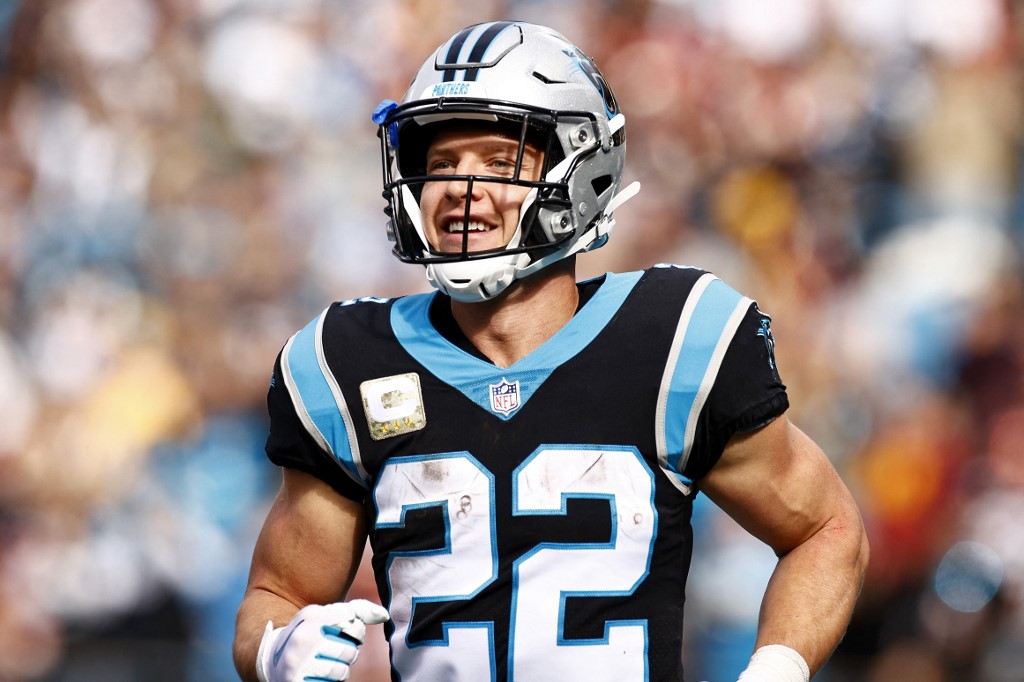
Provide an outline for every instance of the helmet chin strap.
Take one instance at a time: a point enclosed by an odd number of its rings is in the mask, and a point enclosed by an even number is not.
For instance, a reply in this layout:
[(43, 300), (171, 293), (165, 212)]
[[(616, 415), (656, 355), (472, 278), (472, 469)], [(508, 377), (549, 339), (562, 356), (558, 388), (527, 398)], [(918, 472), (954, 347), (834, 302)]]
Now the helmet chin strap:
[(523, 267), (519, 268), (516, 274), (517, 278), (527, 277), (532, 274), (556, 261), (578, 253), (592, 250), (600, 247), (606, 242), (615, 225), (615, 221), (612, 212), (637, 194), (641, 187), (639, 181), (634, 181), (613, 196), (603, 214), (570, 248), (549, 254)]
[(612, 197), (604, 211), (604, 216), (601, 220), (610, 220), (612, 213), (627, 201), (637, 195), (641, 187), (640, 181), (635, 181), (623, 188)]

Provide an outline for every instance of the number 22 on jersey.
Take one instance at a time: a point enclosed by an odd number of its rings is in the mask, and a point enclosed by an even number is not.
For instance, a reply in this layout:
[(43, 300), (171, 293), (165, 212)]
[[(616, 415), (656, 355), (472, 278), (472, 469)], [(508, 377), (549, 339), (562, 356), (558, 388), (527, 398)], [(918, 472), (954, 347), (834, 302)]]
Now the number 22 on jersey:
[[(579, 446), (549, 446), (538, 449), (514, 471), (512, 486), (512, 515), (565, 515), (567, 498), (606, 498), (611, 512), (611, 537), (608, 543), (539, 543), (514, 561), (508, 667), (510, 680), (568, 679), (607, 680), (647, 680), (647, 621), (606, 621), (601, 639), (567, 639), (563, 630), (565, 602), (568, 597), (630, 596), (648, 574), (657, 523), (653, 474), (635, 449)], [(443, 640), (410, 644), (408, 638), (416, 603), (470, 599), (498, 578), (493, 474), (467, 452), (391, 459), (381, 472), (374, 494), (378, 529), (402, 527), (409, 510), (440, 506), (446, 530), (443, 548), (392, 553), (386, 571), (392, 597), (389, 606), (395, 630), (391, 639), (393, 665), (403, 678), (431, 680), (495, 680), (496, 668), (493, 621), (445, 623)]]

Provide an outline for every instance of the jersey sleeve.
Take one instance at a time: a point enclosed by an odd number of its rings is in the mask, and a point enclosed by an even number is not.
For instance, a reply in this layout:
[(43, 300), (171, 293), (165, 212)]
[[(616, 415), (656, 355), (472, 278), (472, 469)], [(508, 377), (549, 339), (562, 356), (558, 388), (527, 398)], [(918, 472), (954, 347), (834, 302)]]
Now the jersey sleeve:
[(789, 406), (788, 397), (776, 364), (770, 316), (760, 311), (756, 303), (751, 302), (730, 343), (704, 409), (697, 424), (693, 452), (684, 473), (694, 480), (706, 475), (721, 456), (728, 441), (737, 433), (751, 431), (767, 424), (785, 412)]
[(275, 362), (273, 376), (267, 397), (270, 427), (265, 449), (268, 458), (276, 465), (305, 472), (323, 481), (344, 497), (360, 502), (364, 501), (367, 491), (344, 471), (332, 454), (317, 442), (296, 410), (295, 402), (283, 375), (282, 364), (283, 350)]

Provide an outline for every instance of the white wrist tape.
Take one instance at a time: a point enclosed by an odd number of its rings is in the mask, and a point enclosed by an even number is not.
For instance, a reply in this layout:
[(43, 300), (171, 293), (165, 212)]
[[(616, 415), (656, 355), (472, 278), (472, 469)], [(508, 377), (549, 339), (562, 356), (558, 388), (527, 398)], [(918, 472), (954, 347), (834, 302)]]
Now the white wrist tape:
[(746, 669), (739, 677), (738, 682), (809, 682), (810, 676), (809, 668), (806, 662), (798, 652), (791, 648), (783, 645), (774, 644), (761, 647), (755, 651)]

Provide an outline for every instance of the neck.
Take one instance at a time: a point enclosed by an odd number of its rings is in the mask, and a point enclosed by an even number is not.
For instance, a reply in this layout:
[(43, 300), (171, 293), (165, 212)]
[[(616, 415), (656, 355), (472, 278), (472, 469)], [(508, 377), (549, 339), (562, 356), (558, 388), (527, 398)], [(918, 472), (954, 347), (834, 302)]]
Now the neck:
[(518, 281), (493, 300), (473, 303), (452, 302), (452, 316), (471, 343), (499, 367), (508, 367), (535, 350), (558, 332), (575, 314), (579, 298), (575, 277), (575, 259), (569, 258), (545, 268), (536, 274)]

